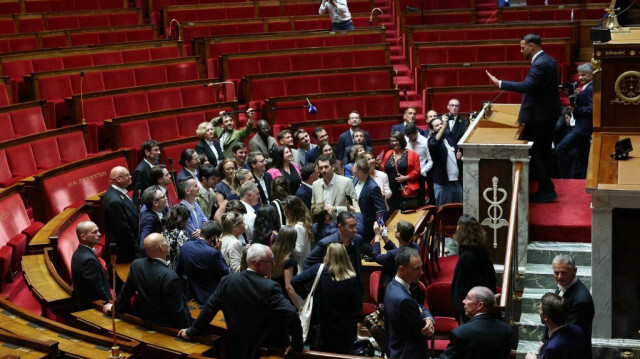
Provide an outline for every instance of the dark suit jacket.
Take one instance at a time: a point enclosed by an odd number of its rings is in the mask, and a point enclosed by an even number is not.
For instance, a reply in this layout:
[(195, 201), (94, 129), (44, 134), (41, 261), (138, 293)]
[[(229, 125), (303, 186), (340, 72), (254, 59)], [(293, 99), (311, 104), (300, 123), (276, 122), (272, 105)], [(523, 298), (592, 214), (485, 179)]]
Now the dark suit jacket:
[[(345, 150), (348, 147), (353, 145), (353, 139), (350, 130), (347, 130), (340, 135), (338, 140), (338, 144), (336, 150), (336, 159), (343, 159)], [(365, 145), (372, 147), (371, 139), (370, 138), (370, 134), (366, 131), (364, 131), (365, 139)]]
[(309, 211), (311, 207), (312, 193), (312, 188), (304, 184), (301, 184), (298, 188), (298, 189), (295, 195), (301, 199), (309, 209)]
[(178, 329), (185, 328), (191, 325), (191, 318), (189, 309), (183, 295), (181, 281), (177, 274), (158, 259), (146, 258), (140, 258), (132, 262), (129, 274), (116, 300), (115, 306), (118, 313), (129, 309), (131, 296), (138, 292), (140, 318), (147, 323), (160, 326), (166, 326)]
[[(469, 120), (459, 115), (455, 117), (455, 124), (453, 130), (451, 130), (451, 135), (457, 145), (459, 141), (463, 136), (466, 131), (469, 124)], [(452, 117), (453, 116), (449, 114), (449, 121), (453, 121)], [(449, 126), (448, 122), (445, 125)]]
[(104, 219), (106, 231), (106, 244), (114, 243), (118, 244), (116, 261), (119, 263), (131, 262), (136, 256), (136, 250), (138, 242), (139, 224), (138, 212), (133, 202), (111, 186), (106, 191), (103, 201)]
[(421, 329), (426, 325), (425, 318), (433, 316), (412, 297), (410, 292), (398, 281), (392, 280), (387, 286), (385, 291), (384, 304), (385, 325), (387, 332), (387, 339), (389, 347), (390, 358), (405, 359), (428, 358), (427, 338), (421, 334)]
[(71, 273), (73, 285), (73, 295), (75, 302), (75, 310), (81, 310), (88, 309), (93, 306), (92, 302), (99, 299), (106, 301), (112, 299), (108, 280), (105, 271), (93, 251), (88, 247), (84, 245), (79, 245), (72, 255), (71, 264)]
[[(193, 176), (184, 168), (182, 168), (180, 172), (176, 175), (176, 186), (182, 180), (186, 178), (193, 178)], [(199, 178), (199, 172), (196, 168), (196, 174)], [(199, 182), (199, 179), (194, 179), (198, 182)]]
[[(339, 232), (336, 232), (320, 240), (310, 253), (305, 257), (303, 268), (306, 270), (317, 263), (321, 263), (324, 259), (328, 245), (335, 242), (340, 242), (339, 236)], [(356, 271), (357, 278), (360, 285), (362, 288), (361, 261), (361, 248), (362, 238), (360, 234), (356, 234), (352, 240), (352, 245), (355, 251), (355, 257), (358, 259), (354, 261), (350, 259), (354, 268)]]
[[(363, 240), (366, 243), (370, 242), (374, 237), (373, 226), (376, 221), (378, 212), (381, 212), (386, 223), (387, 215), (386, 206), (379, 187), (375, 181), (369, 176), (365, 182), (359, 197), (358, 201), (363, 217), (364, 230), (362, 233)], [(354, 189), (358, 182), (358, 178), (354, 178), (353, 181)]]
[[(253, 176), (255, 181), (258, 186), (259, 191), (262, 205), (266, 205), (270, 203), (262, 187), (263, 186), (260, 186), (258, 178), (252, 173)], [(271, 174), (266, 171), (264, 171), (263, 176), (264, 181), (267, 188), (267, 192), (269, 199), (273, 199), (271, 197), (270, 187), (271, 187), (272, 178)]]
[[(342, 160), (343, 164), (346, 164), (353, 163), (351, 160), (350, 156), (350, 152), (352, 148), (355, 145), (351, 144), (353, 145), (350, 145), (345, 148)], [(364, 150), (373, 153), (373, 149), (372, 147), (365, 144), (364, 146)]]
[(214, 146), (222, 158), (217, 158), (214, 153), (204, 139), (196, 144), (195, 149), (198, 154), (205, 154), (209, 162), (212, 166), (216, 167), (220, 160), (224, 159), (224, 154), (221, 148), (217, 139), (214, 139), (213, 142)]
[(467, 295), (470, 289), (477, 286), (483, 286), (488, 288), (495, 293), (496, 287), (496, 274), (487, 249), (484, 245), (479, 246), (460, 246), (459, 257), (455, 267), (454, 273), (451, 285), (451, 298), (452, 306), (464, 314), (464, 308), (462, 301)]
[(222, 254), (216, 249), (211, 247), (204, 239), (192, 239), (182, 245), (176, 264), (176, 273), (181, 277), (186, 277), (188, 297), (195, 299), (199, 307), (202, 308), (210, 296), (216, 289), (222, 277), (229, 274), (229, 269)]
[(510, 346), (512, 330), (507, 324), (495, 318), (488, 314), (478, 314), (467, 323), (454, 329), (450, 334), (450, 342), (446, 349), (440, 357), (440, 359), (475, 359), (479, 358), (506, 359), (510, 357)]
[(151, 186), (150, 173), (151, 167), (146, 161), (142, 160), (138, 165), (134, 171), (132, 176), (133, 190), (133, 200), (136, 205), (140, 205), (140, 201), (139, 197), (141, 196), (145, 189)]
[(223, 278), (215, 292), (209, 298), (194, 324), (187, 332), (188, 336), (196, 335), (206, 328), (218, 311), (222, 309), (229, 333), (228, 340), (228, 359), (247, 359), (259, 357), (258, 348), (262, 346), (274, 346), (285, 347), (291, 344), (298, 351), (302, 349), (302, 329), (296, 309), (284, 295), (279, 284), (274, 281), (267, 279), (258, 273), (248, 270), (237, 273), (233, 273)]
[[(356, 339), (357, 323), (357, 317), (362, 308), (362, 298), (355, 278), (338, 281), (332, 280), (329, 270), (325, 265), (314, 295), (313, 312), (313, 318), (321, 327), (322, 336), (324, 340), (325, 350), (338, 353), (349, 354), (352, 346)], [(291, 284), (298, 293), (304, 293), (306, 288), (312, 286), (321, 263), (317, 263), (312, 267), (297, 275), (291, 280)]]
[[(569, 288), (563, 295), (564, 300), (569, 303), (570, 311), (568, 323), (579, 326), (587, 337), (591, 339), (592, 329), (592, 324), (595, 312), (592, 297), (587, 287), (578, 279), (576, 283), (569, 287)], [(559, 289), (557, 289), (555, 294), (559, 294)]]
[(532, 122), (545, 121), (555, 121), (561, 114), (561, 105), (558, 90), (558, 74), (556, 61), (544, 52), (537, 56), (534, 62), (532, 63), (526, 78), (521, 82), (501, 81), (501, 89), (523, 93), (522, 103), (519, 114), (519, 121), (524, 124)]
[(576, 121), (574, 131), (582, 135), (591, 135), (593, 128), (593, 117), (592, 113), (593, 107), (592, 90), (593, 84), (591, 83), (584, 88), (576, 97), (576, 106), (573, 111), (573, 114)]
[[(143, 206), (140, 216), (140, 222), (139, 247), (141, 252), (144, 252), (143, 241), (149, 234), (154, 233), (162, 233), (163, 227), (163, 222), (154, 211), (147, 208)], [(168, 208), (166, 206), (162, 211), (164, 219), (168, 213)]]
[(444, 141), (448, 141), (449, 145), (453, 147), (455, 152), (457, 150), (457, 146), (452, 137), (448, 128), (447, 129), (444, 135), (438, 140), (436, 140), (436, 135), (430, 136), (428, 139), (428, 146), (433, 162), (432, 170), (434, 183), (445, 184), (449, 182), (446, 166), (447, 162), (448, 152)]
[[(396, 131), (400, 132), (403, 135), (405, 135), (405, 125), (404, 120), (402, 123), (398, 124), (392, 126), (390, 133), (392, 133)], [(417, 127), (418, 132), (422, 135), (424, 136), (425, 135), (425, 131), (421, 128)]]
[(584, 333), (581, 328), (575, 325), (568, 325), (557, 330), (552, 337), (545, 341), (540, 351), (539, 359), (575, 359), (590, 358), (591, 354), (588, 349), (587, 340)]
[[(380, 281), (380, 285), (386, 285), (392, 281), (397, 271), (395, 263), (395, 258), (398, 252), (403, 247), (398, 248), (393, 241), (389, 240), (385, 245), (386, 253), (381, 255), (380, 241), (374, 242), (372, 246), (372, 255), (376, 263), (382, 265)], [(408, 246), (419, 251), (420, 247), (417, 243), (413, 242)]]
[(305, 157), (306, 164), (307, 163), (315, 163), (320, 153), (319, 152), (319, 146), (317, 146), (313, 148), (306, 152)]

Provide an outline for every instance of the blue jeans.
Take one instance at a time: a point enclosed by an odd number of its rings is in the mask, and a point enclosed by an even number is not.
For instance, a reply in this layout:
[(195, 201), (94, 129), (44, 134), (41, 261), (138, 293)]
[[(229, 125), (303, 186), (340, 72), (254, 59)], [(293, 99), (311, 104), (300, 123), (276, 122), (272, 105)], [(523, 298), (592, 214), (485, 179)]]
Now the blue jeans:
[(461, 185), (459, 181), (450, 181), (445, 184), (434, 183), (434, 188), (436, 200), (436, 206), (439, 207), (444, 204), (455, 202), (463, 202), (462, 193), (462, 189)]
[(354, 28), (354, 26), (352, 21), (351, 19), (346, 21), (338, 23), (332, 23), (331, 31), (349, 30), (353, 30)]

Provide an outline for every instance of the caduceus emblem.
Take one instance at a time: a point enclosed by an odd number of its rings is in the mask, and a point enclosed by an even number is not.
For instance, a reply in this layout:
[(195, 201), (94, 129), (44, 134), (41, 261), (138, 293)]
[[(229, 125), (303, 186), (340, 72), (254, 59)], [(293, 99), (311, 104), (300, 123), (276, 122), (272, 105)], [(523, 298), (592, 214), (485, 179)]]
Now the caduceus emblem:
[[(487, 210), (488, 214), (488, 218), (485, 218), (481, 223), (481, 225), (487, 226), (493, 229), (494, 240), (493, 244), (494, 248), (497, 248), (497, 230), (502, 227), (509, 225), (508, 221), (502, 218), (503, 212), (501, 204), (506, 201), (508, 194), (503, 188), (498, 188), (498, 177), (494, 176), (492, 179), (492, 187), (486, 188), (483, 192), (484, 199), (490, 204)], [(498, 199), (498, 194), (502, 194), (502, 198)], [(489, 198), (491, 192), (493, 199)]]

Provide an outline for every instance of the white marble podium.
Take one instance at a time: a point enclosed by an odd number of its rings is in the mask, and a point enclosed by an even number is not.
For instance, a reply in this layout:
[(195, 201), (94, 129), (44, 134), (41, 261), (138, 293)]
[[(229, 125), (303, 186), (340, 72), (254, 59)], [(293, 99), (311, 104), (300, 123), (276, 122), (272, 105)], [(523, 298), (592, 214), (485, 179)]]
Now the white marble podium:
[(457, 145), (463, 150), (463, 191), (464, 213), (472, 215), (479, 220), (484, 227), (487, 235), (487, 244), (494, 264), (503, 264), (504, 262), (513, 178), (516, 163), (521, 161), (520, 192), (518, 198), (517, 250), (519, 267), (526, 267), (526, 248), (528, 240), (529, 164), (529, 151), (533, 143), (518, 139), (521, 129), (518, 125), (517, 120), (520, 105), (506, 104), (492, 104), (489, 110), (484, 110), (474, 119), (465, 135)]

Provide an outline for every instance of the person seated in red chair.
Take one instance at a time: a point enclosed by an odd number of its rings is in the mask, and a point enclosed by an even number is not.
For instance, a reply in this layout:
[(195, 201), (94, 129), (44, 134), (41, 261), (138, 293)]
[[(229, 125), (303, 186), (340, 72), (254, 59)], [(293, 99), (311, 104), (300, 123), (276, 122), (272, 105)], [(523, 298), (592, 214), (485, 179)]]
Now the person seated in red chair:
[(73, 296), (75, 303), (75, 310), (82, 310), (91, 308), (95, 300), (103, 300), (107, 302), (112, 299), (111, 293), (105, 269), (96, 256), (94, 246), (100, 243), (101, 234), (96, 224), (90, 221), (83, 221), (78, 224), (76, 228), (76, 233), (79, 241), (79, 245), (72, 255), (71, 264), (71, 273), (73, 285)]

